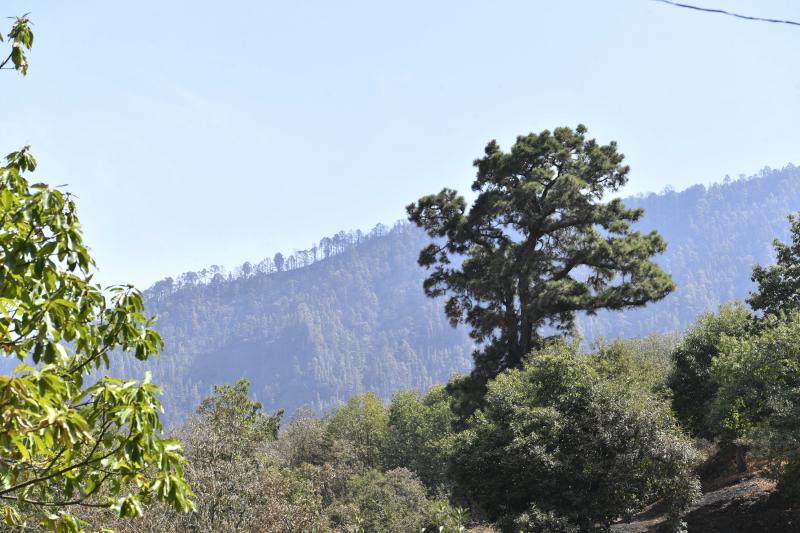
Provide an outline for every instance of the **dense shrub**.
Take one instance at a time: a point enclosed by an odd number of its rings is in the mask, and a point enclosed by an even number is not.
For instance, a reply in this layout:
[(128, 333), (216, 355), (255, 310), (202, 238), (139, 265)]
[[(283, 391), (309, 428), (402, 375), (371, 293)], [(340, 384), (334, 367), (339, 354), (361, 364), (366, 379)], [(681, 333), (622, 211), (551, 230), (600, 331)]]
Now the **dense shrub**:
[(188, 420), (181, 433), (186, 446), (187, 460), (186, 475), (194, 484), (198, 500), (205, 502), (193, 513), (181, 516), (176, 523), (199, 530), (251, 531), (263, 522), (263, 513), (267, 504), (262, 497), (262, 483), (257, 473), (263, 469), (266, 444), (276, 439), (282, 413), (271, 416), (262, 411), (262, 403), (249, 399), (249, 382), (243, 379), (232, 385), (216, 385), (212, 394), (201, 402), (195, 415)]
[(184, 467), (184, 475), (192, 484), (198, 503), (195, 513), (176, 513), (167, 508), (154, 506), (146, 516), (128, 523), (108, 518), (102, 523), (119, 531), (157, 531), (166, 533), (192, 531), (228, 531), (233, 532), (284, 531), (285, 519), (275, 522), (285, 509), (295, 509), (293, 520), (303, 524), (314, 523), (316, 506), (308, 504), (319, 499), (314, 488), (286, 471), (273, 468), (267, 457), (268, 446), (275, 441), (282, 412), (272, 416), (263, 412), (261, 403), (249, 399), (249, 382), (243, 379), (231, 385), (216, 385), (211, 395), (202, 401), (196, 412), (178, 432), (184, 441), (187, 461)]
[(371, 470), (362, 475), (354, 477), (349, 483), (347, 500), (356, 507), (357, 524), (366, 532), (404, 533), (410, 531), (420, 531), (424, 526), (428, 517), (430, 505), (426, 497), (426, 489), (415, 475), (406, 469), (400, 468), (384, 473), (377, 470)]
[(729, 338), (723, 341), (719, 357), (714, 361), (712, 372), (718, 390), (711, 411), (712, 422), (745, 445), (752, 446), (769, 460), (772, 473), (778, 480), (783, 493), (796, 499), (800, 498), (800, 400), (800, 313), (785, 319), (766, 317), (762, 329), (757, 335), (739, 339)]
[(389, 410), (389, 427), (388, 444), (385, 454), (388, 468), (405, 467), (416, 474), (432, 494), (446, 491), (448, 483), (447, 468), (454, 435), (453, 430), (454, 415), (451, 410), (449, 397), (443, 386), (437, 384), (424, 397), (414, 391), (401, 391), (393, 397)]
[(312, 464), (324, 464), (329, 458), (333, 440), (327, 432), (327, 425), (325, 421), (315, 417), (309, 411), (299, 411), (284, 427), (278, 439), (272, 447), (272, 451), (279, 460), (292, 466), (300, 465), (305, 463)]
[(736, 302), (722, 306), (717, 314), (709, 313), (702, 315), (694, 326), (690, 329), (681, 343), (673, 352), (674, 369), (669, 382), (673, 395), (673, 407), (680, 422), (689, 433), (697, 437), (710, 438), (717, 436), (718, 428), (708, 422), (708, 413), (715, 395), (717, 386), (711, 375), (712, 362), (719, 353), (722, 337), (742, 338), (751, 330), (752, 314), (740, 303)]
[(518, 518), (526, 512), (528, 521), (553, 521), (587, 530), (639, 511), (646, 504), (660, 498), (667, 499), (674, 520), (696, 495), (699, 485), (692, 471), (697, 456), (694, 448), (678, 427), (666, 403), (638, 387), (631, 387), (622, 372), (597, 371), (597, 359), (578, 355), (576, 347), (558, 343), (528, 358), (523, 368), (502, 374), (489, 384), (484, 408), (475, 413), (467, 430), (458, 436), (454, 467), (455, 480), (465, 496), (492, 520)]
[(617, 339), (610, 343), (598, 342), (596, 351), (591, 355), (594, 360), (592, 365), (602, 377), (625, 382), (626, 386), (639, 389), (644, 393), (666, 398), (670, 395), (668, 385), (673, 366), (671, 355), (681, 339), (676, 335), (664, 335), (654, 334), (640, 339)]
[(372, 392), (352, 397), (348, 402), (337, 410), (330, 419), (327, 426), (328, 435), (333, 439), (346, 441), (352, 444), (360, 461), (368, 468), (378, 468), (384, 463), (384, 451), (387, 445), (389, 416), (387, 408), (377, 395)]
[(304, 471), (270, 466), (256, 473), (259, 486), (259, 501), (255, 508), (257, 520), (248, 531), (273, 532), (277, 533), (293, 531), (327, 531), (330, 527), (329, 517), (323, 505), (323, 499), (319, 485), (304, 475)]

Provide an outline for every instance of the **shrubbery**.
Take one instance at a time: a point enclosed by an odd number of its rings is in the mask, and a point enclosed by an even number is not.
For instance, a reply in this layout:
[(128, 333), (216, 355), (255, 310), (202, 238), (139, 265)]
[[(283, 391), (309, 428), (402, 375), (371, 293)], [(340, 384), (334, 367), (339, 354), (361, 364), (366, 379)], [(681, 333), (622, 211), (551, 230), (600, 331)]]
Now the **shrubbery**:
[(689, 330), (681, 343), (672, 353), (674, 368), (669, 381), (673, 394), (673, 406), (679, 419), (688, 432), (695, 436), (706, 438), (718, 437), (719, 429), (708, 420), (708, 414), (717, 391), (716, 381), (712, 377), (712, 361), (718, 356), (723, 338), (742, 338), (751, 330), (752, 314), (740, 303), (732, 303), (721, 307), (717, 314), (708, 313), (700, 317), (695, 325)]
[(773, 474), (786, 496), (796, 499), (800, 498), (800, 391), (800, 314), (795, 314), (783, 320), (769, 316), (762, 325), (763, 329), (759, 334), (740, 339), (726, 338), (722, 343), (720, 356), (714, 361), (712, 374), (718, 388), (711, 413), (715, 425), (768, 460)]
[[(273, 532), (300, 531), (398, 532), (428, 530), (457, 532), (466, 519), (466, 514), (443, 500), (428, 495), (442, 492), (442, 473), (448, 463), (434, 460), (422, 450), (421, 459), (410, 468), (386, 466), (410, 458), (415, 443), (425, 444), (425, 424), (417, 428), (414, 422), (420, 414), (433, 424), (427, 415), (438, 410), (441, 417), (437, 427), (449, 435), (441, 403), (444, 399), (441, 386), (425, 396), (410, 392), (399, 393), (389, 408), (373, 394), (357, 396), (329, 416), (318, 418), (300, 413), (278, 434), (281, 412), (271, 416), (263, 413), (261, 404), (250, 399), (247, 380), (240, 380), (237, 384), (217, 386), (213, 394), (204, 400), (193, 417), (179, 431), (185, 443), (187, 456), (186, 477), (196, 488), (198, 511), (190, 514), (174, 514), (167, 508), (154, 506), (145, 518), (129, 521), (103, 517), (106, 524), (122, 531), (153, 531), (181, 533), (187, 531)], [(90, 511), (84, 511), (84, 518), (101, 518)], [(433, 481), (428, 486), (420, 480), (421, 475)], [(437, 428), (428, 426), (433, 436)]]
[(370, 470), (364, 474), (354, 477), (349, 481), (346, 500), (354, 505), (355, 510), (356, 524), (365, 531), (379, 531), (389, 533), (401, 533), (409, 531), (419, 531), (425, 524), (430, 504), (427, 500), (425, 488), (416, 476), (406, 469), (400, 468), (385, 473), (375, 470)]
[(446, 493), (449, 487), (448, 466), (454, 439), (453, 427), (455, 418), (450, 406), (450, 399), (444, 387), (439, 385), (434, 387), (424, 396), (414, 391), (401, 391), (393, 397), (389, 410), (389, 437), (385, 455), (385, 462), (388, 468), (407, 468), (415, 473), (429, 489), (430, 494)]
[(676, 521), (682, 510), (697, 494), (698, 482), (692, 471), (696, 458), (691, 442), (683, 435), (671, 414), (667, 403), (637, 386), (632, 386), (624, 367), (609, 373), (605, 358), (580, 355), (575, 346), (558, 343), (543, 351), (530, 355), (522, 368), (504, 373), (489, 384), (485, 406), (475, 414), (467, 429), (459, 435), (454, 470), (457, 486), (490, 520), (553, 527), (591, 529), (597, 524), (607, 525), (621, 517), (629, 516), (658, 498), (667, 498)]

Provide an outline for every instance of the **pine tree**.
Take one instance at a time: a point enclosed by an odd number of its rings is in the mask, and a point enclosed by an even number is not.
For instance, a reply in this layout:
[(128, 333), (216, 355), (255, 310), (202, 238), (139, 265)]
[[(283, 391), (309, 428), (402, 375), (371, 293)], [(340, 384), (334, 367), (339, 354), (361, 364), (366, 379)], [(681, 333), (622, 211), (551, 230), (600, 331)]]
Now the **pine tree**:
[(479, 346), (474, 375), (486, 380), (506, 369), (519, 367), (525, 354), (542, 345), (547, 332), (570, 333), (574, 327), (576, 313), (638, 307), (662, 298), (675, 289), (671, 278), (650, 259), (665, 250), (666, 243), (656, 231), (644, 235), (631, 228), (643, 215), (642, 209), (627, 209), (620, 199), (602, 202), (607, 194), (616, 192), (627, 182), (629, 167), (622, 165), (624, 155), (618, 152), (615, 141), (605, 146), (586, 138), (587, 129), (581, 124), (576, 129), (562, 128), (519, 137), (509, 152), (502, 152), (495, 140), (486, 145), (485, 156), (473, 162), (478, 174), (471, 188), (478, 195), (469, 209), (463, 196), (448, 188), (406, 207), (410, 220), (425, 230), (434, 241), (420, 252), (419, 265), (433, 270), (423, 285), (429, 297), (446, 296), (446, 313), (453, 325), (466, 322)]

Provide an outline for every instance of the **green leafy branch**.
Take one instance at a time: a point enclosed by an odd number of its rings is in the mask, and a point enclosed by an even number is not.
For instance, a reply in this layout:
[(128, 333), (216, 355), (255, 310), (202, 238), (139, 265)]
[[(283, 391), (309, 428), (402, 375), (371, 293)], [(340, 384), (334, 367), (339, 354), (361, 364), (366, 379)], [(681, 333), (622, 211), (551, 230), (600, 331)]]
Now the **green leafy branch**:
[[(6, 36), (11, 46), (11, 50), (7, 57), (0, 64), (0, 69), (11, 69), (16, 70), (23, 75), (27, 74), (29, 64), (26, 55), (26, 50), (30, 51), (33, 44), (34, 37), (28, 17), (28, 13), (18, 17), (10, 17), (15, 21), (10, 32)], [(2, 34), (0, 34), (0, 42), (4, 41)], [(7, 66), (10, 61), (11, 65)]]

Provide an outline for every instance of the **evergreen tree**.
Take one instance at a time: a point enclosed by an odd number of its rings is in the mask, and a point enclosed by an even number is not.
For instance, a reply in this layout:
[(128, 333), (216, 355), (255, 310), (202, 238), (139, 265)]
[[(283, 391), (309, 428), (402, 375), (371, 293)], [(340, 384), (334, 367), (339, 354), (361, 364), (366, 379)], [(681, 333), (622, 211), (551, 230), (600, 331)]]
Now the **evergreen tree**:
[(788, 215), (791, 228), (791, 244), (785, 244), (776, 239), (773, 244), (776, 256), (776, 264), (768, 267), (757, 265), (753, 268), (751, 280), (758, 285), (758, 289), (750, 294), (748, 302), (754, 310), (762, 311), (766, 314), (775, 314), (781, 311), (794, 311), (800, 308), (800, 219), (794, 215)]
[(462, 322), (471, 326), (471, 336), (483, 346), (476, 353), (476, 369), (472, 376), (484, 381), (506, 369), (519, 367), (525, 354), (542, 345), (547, 328), (561, 333), (573, 331), (576, 312), (639, 307), (664, 297), (675, 288), (671, 278), (650, 259), (666, 249), (665, 241), (654, 231), (643, 235), (630, 227), (643, 216), (642, 209), (628, 209), (619, 198), (603, 204), (604, 197), (626, 184), (629, 167), (622, 165), (623, 157), (614, 142), (604, 146), (586, 137), (586, 128), (580, 124), (575, 130), (563, 128), (520, 136), (507, 154), (493, 141), (487, 145), (484, 157), (473, 162), (478, 174), (471, 187), (478, 195), (469, 210), (465, 199), (449, 188), (406, 207), (410, 220), (425, 230), (434, 241), (420, 252), (419, 265), (434, 269), (423, 285), (428, 297), (448, 296), (445, 311), (453, 325)]

